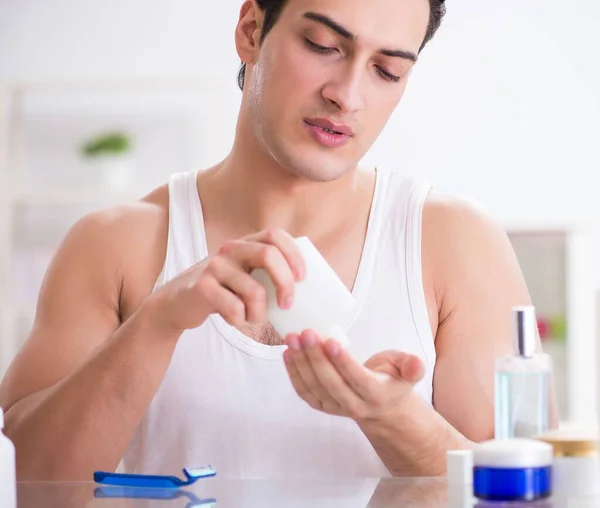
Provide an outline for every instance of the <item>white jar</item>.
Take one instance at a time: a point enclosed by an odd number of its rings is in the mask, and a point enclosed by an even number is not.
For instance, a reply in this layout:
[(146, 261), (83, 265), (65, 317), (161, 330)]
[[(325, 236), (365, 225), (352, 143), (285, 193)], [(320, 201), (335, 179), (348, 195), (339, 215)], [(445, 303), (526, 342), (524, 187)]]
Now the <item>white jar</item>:
[(3, 508), (16, 508), (17, 504), (16, 496), (16, 469), (15, 448), (13, 442), (1, 431), (4, 427), (4, 414), (2, 408), (0, 408), (0, 506)]
[(594, 434), (575, 431), (558, 430), (538, 436), (539, 439), (552, 445), (554, 450), (553, 469), (553, 480), (554, 492), (561, 497), (570, 499), (596, 496), (600, 495), (600, 460), (598, 446), (598, 436)]

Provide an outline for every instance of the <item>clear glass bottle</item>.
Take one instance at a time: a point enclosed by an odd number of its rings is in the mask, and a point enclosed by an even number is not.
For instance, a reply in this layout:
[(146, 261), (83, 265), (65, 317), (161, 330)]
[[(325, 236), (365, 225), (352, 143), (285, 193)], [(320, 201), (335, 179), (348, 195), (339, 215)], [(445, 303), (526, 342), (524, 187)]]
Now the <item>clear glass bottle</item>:
[(544, 353), (536, 353), (536, 347), (538, 334), (535, 310), (534, 306), (514, 307), (512, 313), (514, 355), (497, 358), (495, 369), (495, 439), (502, 439), (518, 437), (532, 438), (551, 429), (551, 384), (552, 364), (550, 356)]

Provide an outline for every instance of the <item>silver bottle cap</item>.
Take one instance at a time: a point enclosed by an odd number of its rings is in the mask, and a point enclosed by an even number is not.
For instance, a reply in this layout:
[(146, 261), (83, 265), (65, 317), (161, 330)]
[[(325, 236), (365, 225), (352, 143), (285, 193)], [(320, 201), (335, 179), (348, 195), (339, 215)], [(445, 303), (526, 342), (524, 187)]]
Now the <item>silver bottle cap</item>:
[(534, 306), (522, 306), (518, 307), (513, 307), (512, 312), (513, 337), (514, 343), (515, 353), (524, 357), (532, 357), (535, 353), (537, 341), (537, 320)]

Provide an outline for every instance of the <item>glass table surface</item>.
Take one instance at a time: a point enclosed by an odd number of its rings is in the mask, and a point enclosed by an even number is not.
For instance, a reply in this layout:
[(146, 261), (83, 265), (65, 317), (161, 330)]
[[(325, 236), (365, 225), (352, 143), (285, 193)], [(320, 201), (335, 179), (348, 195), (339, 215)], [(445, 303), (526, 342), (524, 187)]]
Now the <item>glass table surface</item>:
[[(105, 486), (91, 482), (18, 482), (18, 508), (126, 508), (209, 508), (213, 507), (284, 508), (374, 508), (411, 506), (420, 507), (471, 507), (476, 508), (505, 506), (505, 503), (488, 503), (472, 499), (470, 486), (449, 486), (444, 478), (397, 478), (373, 479), (369, 478), (327, 479), (231, 479), (214, 477), (200, 480), (190, 487), (175, 489), (152, 489)], [(533, 503), (509, 503), (509, 507), (600, 507), (600, 499), (571, 499), (555, 497)]]

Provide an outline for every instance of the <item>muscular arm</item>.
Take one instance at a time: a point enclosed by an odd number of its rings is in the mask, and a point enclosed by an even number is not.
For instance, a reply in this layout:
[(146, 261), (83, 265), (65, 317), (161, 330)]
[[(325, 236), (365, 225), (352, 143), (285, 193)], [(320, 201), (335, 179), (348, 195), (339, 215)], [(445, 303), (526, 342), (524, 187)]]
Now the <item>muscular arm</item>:
[(303, 260), (294, 239), (283, 230), (269, 229), (240, 238), (226, 239), (216, 253), (194, 264), (153, 292), (153, 286), (164, 262), (168, 227), (167, 188), (163, 187), (143, 201), (117, 210), (101, 212), (85, 218), (72, 229), (51, 264), (41, 292), (35, 326), (27, 343), (13, 363), (0, 390), (0, 403), (6, 410), (7, 432), (17, 446), (19, 479), (48, 479), (89, 480), (94, 470), (114, 470), (118, 465), (133, 435), (163, 379), (178, 340), (184, 330), (197, 328), (213, 313), (218, 313), (231, 325), (239, 327), (266, 322), (267, 303), (264, 288), (249, 274), (254, 268), (266, 269), (275, 284), (279, 303), (293, 296), (294, 280), (302, 278)]
[(452, 199), (433, 194), (425, 205), (423, 217), (423, 282), (436, 303), (429, 308), (434, 328), (437, 357), (433, 385), (433, 410), (412, 392), (397, 413), (384, 421), (372, 422), (363, 429), (390, 470), (399, 475), (437, 475), (445, 472), (445, 451), (449, 449), (468, 448), (475, 442), (494, 438), (494, 363), (497, 356), (511, 353), (510, 315), (512, 306), (530, 304), (530, 298), (514, 252), (503, 229), (478, 209)]
[(115, 470), (167, 367), (177, 338), (150, 326), (150, 309), (142, 305), (121, 327), (120, 308), (124, 279), (132, 254), (140, 254), (150, 247), (142, 237), (155, 238), (158, 221), (153, 205), (139, 203), (122, 210), (97, 212), (79, 221), (71, 230), (58, 250), (47, 272), (40, 294), (34, 327), (26, 343), (13, 362), (0, 388), (0, 404), (6, 412), (6, 432), (16, 445), (18, 479), (49, 479), (90, 480), (93, 469)]
[[(429, 205), (425, 213), (425, 219), (430, 226), (424, 241), (429, 244), (430, 260), (437, 277), (437, 294), (441, 296), (438, 303), (439, 323), (435, 340), (437, 359), (434, 380), (434, 408), (462, 434), (476, 442), (494, 437), (494, 364), (497, 356), (512, 354), (511, 310), (514, 305), (527, 305), (531, 303), (527, 288), (509, 239), (501, 227), (482, 212), (470, 206), (438, 196)], [(431, 238), (432, 232), (437, 238)]]

